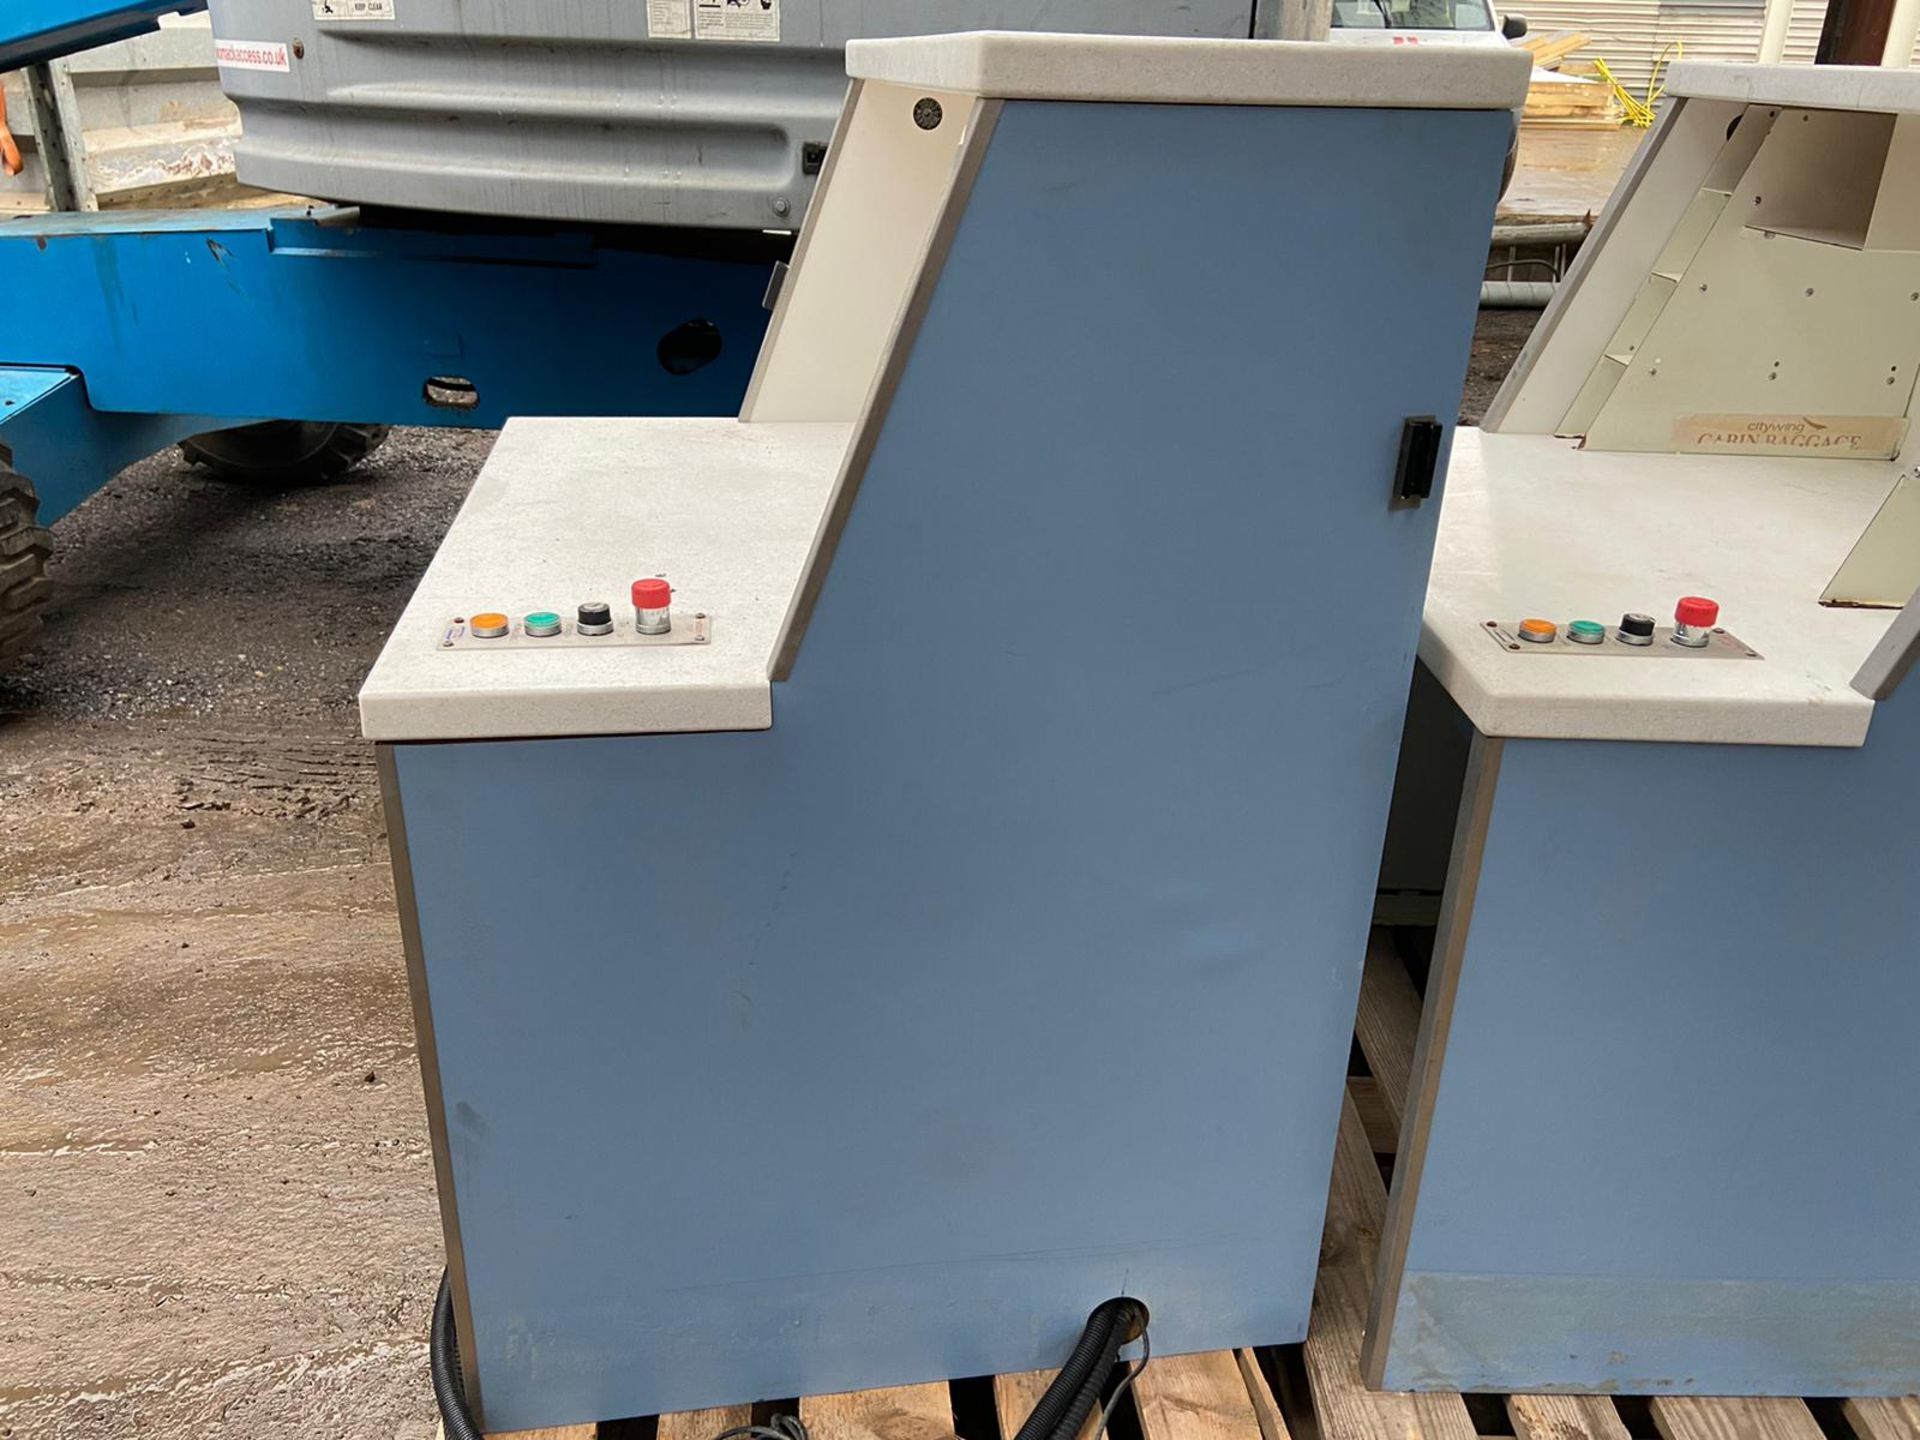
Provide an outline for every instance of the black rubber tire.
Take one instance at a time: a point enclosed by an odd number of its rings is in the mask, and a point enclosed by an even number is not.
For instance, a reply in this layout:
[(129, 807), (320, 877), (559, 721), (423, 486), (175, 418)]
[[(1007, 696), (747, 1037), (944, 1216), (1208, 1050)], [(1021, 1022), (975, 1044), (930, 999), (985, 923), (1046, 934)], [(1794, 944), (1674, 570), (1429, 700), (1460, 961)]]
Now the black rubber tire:
[(179, 449), (186, 462), (205, 467), (220, 478), (241, 481), (262, 481), (289, 485), (322, 483), (337, 478), (372, 454), (388, 436), (390, 427), (380, 425), (284, 421), (267, 422), (197, 435), (181, 442)]
[(51, 531), (37, 524), (38, 498), (32, 483), (12, 469), (4, 451), (0, 451), (0, 668), (4, 668), (37, 640), (43, 627), (43, 613), (54, 589), (45, 572), (52, 549)]

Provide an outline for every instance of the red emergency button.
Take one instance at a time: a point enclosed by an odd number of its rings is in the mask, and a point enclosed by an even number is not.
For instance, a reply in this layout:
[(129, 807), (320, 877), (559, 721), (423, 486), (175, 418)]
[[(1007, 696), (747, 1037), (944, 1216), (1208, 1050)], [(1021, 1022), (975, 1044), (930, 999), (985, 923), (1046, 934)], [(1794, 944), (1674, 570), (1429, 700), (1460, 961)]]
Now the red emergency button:
[(1718, 618), (1719, 608), (1717, 602), (1701, 597), (1690, 596), (1679, 599), (1675, 613), (1676, 626), (1670, 638), (1674, 644), (1691, 649), (1703, 649), (1709, 646), (1712, 630)]
[(1676, 605), (1675, 618), (1679, 624), (1692, 628), (1710, 628), (1718, 622), (1719, 606), (1714, 600), (1696, 596), (1688, 596), (1680, 599)]
[(660, 577), (633, 581), (631, 592), (636, 632), (641, 635), (665, 635), (671, 632), (671, 616), (669, 607), (672, 593), (669, 583)]

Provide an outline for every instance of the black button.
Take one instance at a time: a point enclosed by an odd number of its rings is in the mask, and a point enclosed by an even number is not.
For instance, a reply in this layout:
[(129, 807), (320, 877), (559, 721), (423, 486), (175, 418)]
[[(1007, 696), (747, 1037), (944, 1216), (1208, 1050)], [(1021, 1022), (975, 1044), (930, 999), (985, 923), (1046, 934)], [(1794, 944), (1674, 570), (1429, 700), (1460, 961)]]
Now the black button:
[(1655, 632), (1655, 621), (1651, 616), (1640, 613), (1628, 613), (1622, 616), (1619, 628), (1621, 633), (1640, 637), (1651, 637)]
[(577, 612), (577, 623), (582, 626), (599, 626), (611, 623), (611, 607), (605, 602), (587, 602), (579, 605)]

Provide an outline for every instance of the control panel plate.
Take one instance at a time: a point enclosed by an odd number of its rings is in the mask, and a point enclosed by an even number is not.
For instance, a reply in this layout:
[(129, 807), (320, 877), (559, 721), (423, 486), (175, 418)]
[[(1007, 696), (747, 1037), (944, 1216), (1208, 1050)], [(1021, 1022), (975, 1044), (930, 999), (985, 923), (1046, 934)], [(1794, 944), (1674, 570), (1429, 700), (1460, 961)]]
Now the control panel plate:
[(658, 647), (708, 644), (711, 638), (713, 617), (703, 611), (674, 616), (672, 629), (666, 634), (640, 634), (631, 615), (615, 617), (612, 633), (598, 635), (580, 634), (575, 621), (563, 620), (558, 635), (528, 636), (523, 619), (514, 619), (506, 636), (478, 637), (472, 633), (465, 616), (451, 617), (443, 626), (436, 648), (479, 651), (522, 650), (563, 648)]
[(1564, 629), (1550, 641), (1531, 641), (1520, 639), (1518, 622), (1484, 621), (1482, 632), (1503, 650), (1518, 654), (1694, 660), (1743, 660), (1764, 658), (1760, 653), (1731, 633), (1717, 627), (1708, 632), (1708, 644), (1700, 648), (1673, 643), (1674, 626), (1657, 626), (1650, 645), (1633, 645), (1622, 642), (1612, 629), (1599, 644), (1578, 643), (1568, 639)]

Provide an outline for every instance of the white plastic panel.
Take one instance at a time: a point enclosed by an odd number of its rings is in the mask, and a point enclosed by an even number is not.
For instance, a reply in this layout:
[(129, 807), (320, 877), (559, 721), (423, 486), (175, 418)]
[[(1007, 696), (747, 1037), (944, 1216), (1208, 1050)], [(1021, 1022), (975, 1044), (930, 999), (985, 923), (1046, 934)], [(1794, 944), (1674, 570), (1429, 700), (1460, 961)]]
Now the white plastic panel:
[[(1872, 705), (1849, 686), (1854, 673), (1891, 622), (1891, 611), (1823, 607), (1818, 594), (1883, 500), (1897, 472), (1886, 462), (1605, 453), (1542, 436), (1492, 435), (1465, 427), (1457, 432), (1425, 614), (1421, 655), (1476, 727), (1491, 736), (1853, 746), (1866, 736)], [(1485, 622), (1519, 615), (1617, 624), (1623, 612), (1640, 610), (1666, 623), (1678, 598), (1693, 593), (1719, 601), (1721, 623), (1764, 657), (1736, 664), (1643, 663), (1626, 656), (1603, 664), (1513, 655), (1487, 639)]]
[[(975, 122), (976, 99), (951, 92), (918, 90), (874, 82), (856, 83), (789, 271), (741, 413), (745, 421), (853, 421), (858, 417), (924, 254), (933, 224), (951, 189), (960, 150)], [(938, 121), (929, 128), (915, 119), (931, 117), (926, 100), (939, 108)]]
[(1667, 107), (1652, 134), (1646, 139), (1486, 415), (1485, 428), (1497, 432), (1551, 434), (1561, 428), (1626, 314), (1696, 198), (1709, 171), (1726, 146), (1728, 127), (1745, 106), (1689, 100)]
[(1628, 336), (1633, 349), (1611, 345), (1608, 352), (1629, 365), (1584, 433), (1594, 448), (1659, 451), (1851, 455), (1885, 459), (1899, 452), (1920, 359), (1920, 252), (1863, 250), (1894, 123), (1891, 115), (1783, 109), (1645, 337)]
[[(745, 425), (731, 419), (515, 419), (505, 430), (360, 692), (363, 732), (372, 740), (758, 729), (771, 724), (770, 654), (803, 567), (850, 432), (845, 425)], [(440, 646), (449, 617), (496, 609), (518, 620), (531, 610), (568, 611), (582, 600), (603, 600), (629, 615), (627, 585), (656, 574), (671, 581), (676, 614), (706, 611), (715, 617), (711, 643), (665, 646), (511, 645), (495, 653)]]
[(1748, 228), (1854, 248), (1864, 245), (1896, 119), (1890, 113), (1783, 109), (1737, 188), (1750, 203), (1738, 211), (1742, 222)]
[(1822, 599), (1829, 604), (1893, 607), (1903, 606), (1920, 585), (1920, 477), (1911, 471), (1900, 479), (1823, 593)]
[(1920, 114), (1920, 71), (1863, 66), (1831, 66), (1726, 64), (1679, 61), (1669, 69), (1666, 86), (1668, 94), (1742, 102)]
[(1888, 149), (1887, 161), (1866, 241), (1869, 250), (1920, 250), (1920, 116), (1905, 115), (1898, 117)]
[(1456, 109), (1511, 109), (1523, 104), (1532, 67), (1524, 50), (1504, 47), (1344, 47), (1311, 42), (1184, 39), (1115, 35), (1084, 37), (980, 31), (942, 36), (854, 41), (847, 48), (848, 74), (861, 78), (1010, 99), (1142, 101), (1177, 103)]
[(1677, 288), (1587, 434), (1589, 444), (1601, 449), (1681, 451), (1717, 448), (1706, 436), (1752, 430), (1747, 449), (1784, 452), (1788, 449), (1887, 458), (1898, 452), (1920, 355), (1920, 282), (1920, 255), (1862, 252), (1786, 235), (1772, 237), (1729, 222), (1716, 236)]

